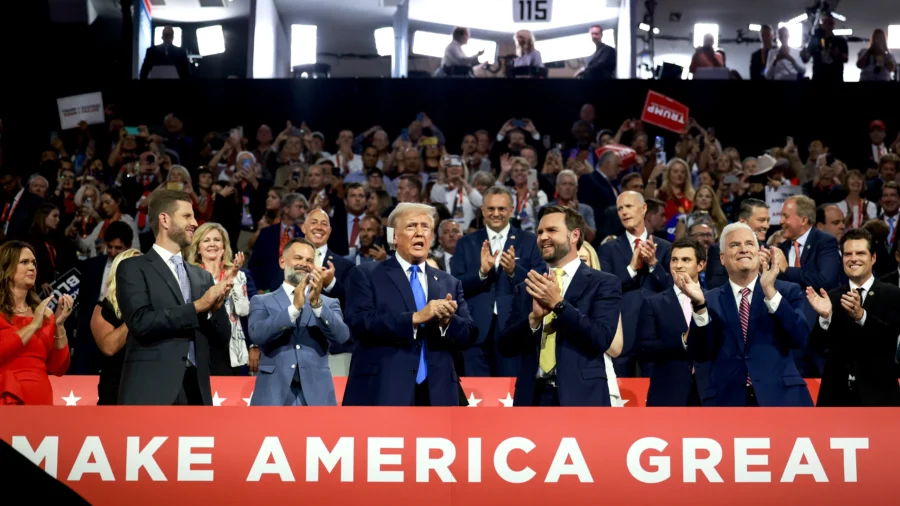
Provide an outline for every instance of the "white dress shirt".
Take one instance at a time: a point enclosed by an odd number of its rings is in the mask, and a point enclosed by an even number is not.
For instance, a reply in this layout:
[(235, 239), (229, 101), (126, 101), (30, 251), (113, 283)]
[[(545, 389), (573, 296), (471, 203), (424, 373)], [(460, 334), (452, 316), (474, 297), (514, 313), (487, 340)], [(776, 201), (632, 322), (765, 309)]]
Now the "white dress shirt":
[[(869, 279), (860, 286), (856, 285), (853, 281), (849, 281), (850, 291), (854, 292), (859, 288), (863, 288), (860, 304), (862, 306), (868, 293), (875, 281), (874, 276), (870, 276)], [(821, 328), (825, 330), (828, 330), (833, 318), (835, 308), (832, 308), (832, 313), (826, 318), (819, 316), (818, 321)], [(866, 311), (864, 310), (861, 318), (855, 322), (862, 327), (865, 324), (866, 318)]]
[[(290, 320), (293, 324), (301, 314), (302, 311), (296, 308), (293, 304), (293, 299), (295, 291), (295, 287), (287, 282), (283, 282), (282, 287), (288, 298), (289, 302), (288, 311)], [(315, 317), (320, 319), (321, 315), (322, 307), (314, 308), (310, 306)], [(309, 287), (307, 286), (305, 295), (307, 296), (307, 300), (308, 302)]]
[[(507, 226), (499, 232), (494, 231), (488, 227), (486, 227), (491, 253), (492, 255), (498, 251), (504, 248), (511, 227), (509, 223)], [(500, 255), (497, 255), (495, 262), (495, 269), (498, 269), (500, 264)], [(482, 281), (488, 277), (483, 275), (479, 267), (479, 277)], [(497, 306), (495, 301), (494, 308), (494, 315), (498, 314)]]
[[(316, 249), (315, 265), (318, 267), (327, 267), (326, 259), (328, 248), (327, 244)], [(323, 288), (323, 291), (329, 292), (333, 289), (336, 284), (337, 279), (335, 276), (329, 284), (329, 285)]]
[[(792, 267), (795, 265), (796, 257), (796, 252), (794, 246), (794, 240), (789, 243), (788, 267)], [(807, 241), (810, 231), (813, 229), (811, 228), (796, 240), (799, 244), (799, 249), (801, 257)]]
[[(735, 283), (729, 278), (729, 286), (733, 293), (736, 303), (736, 307), (739, 315), (740, 309), (740, 304), (742, 297), (741, 291), (746, 288)], [(781, 294), (777, 290), (775, 296), (771, 299), (764, 299), (764, 302), (770, 314), (774, 313), (778, 308), (782, 299)], [(699, 327), (706, 326), (710, 321), (710, 311), (708, 310), (703, 314), (693, 313), (693, 319), (695, 324)], [(759, 275), (757, 275), (747, 287), (751, 291), (748, 295), (748, 302), (751, 306), (752, 312), (752, 304), (753, 294)]]
[(108, 257), (105, 265), (101, 280), (101, 287), (98, 302), (99, 302), (105, 299), (108, 292), (108, 279), (112, 263), (112, 262)]
[[(423, 262), (418, 265), (418, 270), (417, 277), (421, 286), (422, 287), (426, 302), (428, 301), (428, 285), (427, 276), (425, 271), (427, 263)], [(412, 264), (403, 259), (401, 255), (395, 253), (395, 257), (400, 265), (408, 281), (409, 281), (411, 276), (410, 268)], [(413, 325), (413, 338), (416, 339), (418, 327), (417, 325)], [(441, 328), (442, 337), (446, 335), (447, 328)]]
[(793, 57), (793, 61), (785, 58), (775, 61), (778, 55), (783, 49), (773, 49), (769, 51), (767, 61), (765, 72), (766, 79), (771, 80), (776, 80), (797, 81), (804, 76), (806, 69), (802, 64), (798, 51), (788, 49), (789, 54)]
[[(176, 285), (180, 286), (180, 282), (178, 278), (177, 272), (175, 266), (169, 260), (174, 256), (181, 256), (181, 252), (174, 254), (162, 247), (157, 244), (153, 244), (152, 248), (159, 255), (171, 272), (176, 281)], [(185, 266), (185, 273), (187, 276), (186, 270)]]
[[(633, 254), (635, 250), (635, 241), (638, 237), (633, 235), (626, 231), (625, 233)], [(629, 261), (629, 265), (627, 267), (627, 271), (632, 278), (633, 278), (637, 275), (637, 271), (632, 269)], [(640, 237), (641, 243), (647, 241), (649, 236), (648, 232), (645, 227), (644, 233)], [(656, 266), (649, 266), (649, 272), (653, 272)]]

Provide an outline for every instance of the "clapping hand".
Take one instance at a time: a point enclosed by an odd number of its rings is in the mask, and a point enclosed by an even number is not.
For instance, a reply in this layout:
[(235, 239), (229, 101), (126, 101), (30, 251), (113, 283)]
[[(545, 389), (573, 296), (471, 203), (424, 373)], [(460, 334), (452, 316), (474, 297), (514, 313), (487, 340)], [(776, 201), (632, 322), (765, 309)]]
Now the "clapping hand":
[(324, 285), (324, 270), (313, 270), (308, 279), (308, 284), (310, 288), (309, 297), (310, 305), (314, 307), (320, 306), (320, 295)]
[(44, 319), (52, 314), (48, 308), (49, 303), (53, 300), (54, 296), (51, 295), (42, 300), (35, 309), (33, 313), (32, 325), (33, 325), (37, 328), (41, 328), (43, 324)]
[[(776, 252), (771, 261), (761, 261), (762, 270), (762, 274), (760, 278), (760, 282), (767, 300), (771, 300), (777, 292), (775, 288), (775, 281), (780, 272), (779, 266), (780, 262), (780, 258)], [(779, 253), (781, 251), (776, 249)]]
[(74, 299), (69, 295), (62, 295), (59, 299), (55, 314), (55, 322), (57, 327), (63, 327), (65, 321), (71, 314), (74, 308)]
[(481, 275), (486, 277), (495, 266), (496, 258), (500, 254), (500, 250), (493, 254), (491, 254), (490, 241), (486, 240), (483, 243), (481, 251), (481, 262), (480, 271)]
[(675, 273), (674, 280), (677, 287), (686, 295), (690, 298), (693, 305), (702, 305), (705, 301), (705, 297), (702, 289), (698, 283), (693, 281), (690, 276), (684, 273)]
[(504, 252), (502, 254), (500, 258), (500, 265), (509, 276), (513, 276), (515, 272), (516, 263), (515, 250), (514, 246), (510, 246), (510, 248)]
[(861, 320), (865, 314), (861, 304), (862, 304), (860, 294), (853, 290), (851, 290), (841, 296), (841, 305), (855, 321)]
[(819, 294), (811, 287), (807, 287), (806, 292), (807, 299), (811, 306), (820, 317), (827, 319), (831, 317), (833, 309), (830, 299), (824, 289), (820, 288)]
[(311, 275), (306, 275), (302, 277), (301, 282), (295, 287), (294, 292), (292, 303), (295, 309), (302, 311), (306, 301), (306, 289), (310, 282)]
[(331, 261), (327, 261), (328, 268), (322, 267), (320, 268), (321, 270), (323, 282), (323, 287), (327, 288), (331, 284), (334, 279), (335, 275), (335, 269), (334, 265)]
[(551, 279), (550, 274), (546, 274), (542, 275), (531, 269), (527, 275), (525, 281), (527, 293), (536, 301), (548, 311), (552, 310), (562, 299), (560, 288), (555, 279)]
[(656, 249), (657, 247), (650, 236), (646, 241), (642, 241), (636, 249), (640, 251), (640, 258), (650, 267), (654, 267), (657, 263), (656, 254)]
[(436, 305), (435, 310), (435, 315), (438, 319), (438, 322), (441, 328), (446, 328), (449, 324), (452, 317), (456, 312), (458, 308), (458, 303), (452, 299), (452, 295), (448, 293), (445, 299), (441, 300), (442, 304)]

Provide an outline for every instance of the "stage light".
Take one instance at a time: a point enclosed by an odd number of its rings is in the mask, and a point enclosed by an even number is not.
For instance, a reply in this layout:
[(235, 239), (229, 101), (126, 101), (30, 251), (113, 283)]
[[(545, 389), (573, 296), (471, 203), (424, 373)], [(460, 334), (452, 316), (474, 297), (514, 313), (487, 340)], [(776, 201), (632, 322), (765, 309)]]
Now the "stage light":
[(797, 16), (794, 18), (783, 24), (787, 25), (790, 25), (800, 23), (807, 20), (808, 16), (805, 12), (804, 14)]
[(845, 29), (834, 29), (832, 33), (836, 36), (851, 36), (853, 33), (853, 29), (847, 28)]
[[(445, 49), (452, 40), (452, 35), (418, 30), (413, 35), (413, 39), (412, 52), (415, 54), (440, 58), (444, 56)], [(470, 37), (467, 43), (463, 48), (464, 53), (469, 56), (475, 56), (479, 51), (484, 50), (484, 54), (479, 58), (479, 61), (493, 64), (496, 60), (498, 45), (496, 42), (487, 40), (472, 38)]]
[(648, 32), (650, 31), (650, 25), (645, 23), (640, 23), (638, 26), (639, 30), (640, 30)]
[(761, 30), (761, 25), (759, 24), (750, 24), (749, 26), (749, 30), (755, 32), (760, 32)]
[(831, 14), (833, 18), (842, 22), (846, 22), (846, 17), (836, 12), (831, 12)]
[(792, 23), (794, 24), (789, 23), (779, 23), (778, 28), (787, 26), (789, 34), (789, 48), (800, 49), (803, 45), (803, 26), (799, 23)]
[(377, 52), (379, 56), (393, 56), (394, 52), (394, 32), (393, 27), (385, 27), (374, 30), (374, 36)]
[(900, 25), (889, 25), (888, 28), (887, 41), (887, 45), (889, 49), (900, 49)]
[[(182, 47), (182, 29), (179, 27), (173, 27), (173, 45), (178, 47)], [(163, 26), (158, 26), (154, 28), (154, 45), (159, 45), (163, 43), (162, 37), (162, 33), (164, 28)]]
[(199, 55), (206, 56), (224, 53), (225, 51), (224, 33), (221, 24), (196, 29), (196, 33)]
[(719, 29), (719, 25), (710, 23), (698, 23), (694, 25), (693, 38), (694, 47), (699, 47), (703, 46), (703, 40), (706, 34), (712, 35), (714, 39), (713, 47), (718, 47)]
[(317, 62), (317, 25), (292, 24), (291, 27), (291, 66), (314, 64)]

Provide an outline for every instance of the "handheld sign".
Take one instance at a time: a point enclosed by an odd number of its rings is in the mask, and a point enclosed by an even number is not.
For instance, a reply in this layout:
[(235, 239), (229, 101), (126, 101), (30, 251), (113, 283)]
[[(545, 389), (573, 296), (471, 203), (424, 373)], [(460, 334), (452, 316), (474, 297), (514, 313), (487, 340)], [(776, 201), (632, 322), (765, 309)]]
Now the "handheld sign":
[(641, 117), (641, 121), (678, 133), (684, 133), (687, 128), (689, 115), (689, 108), (675, 100), (653, 91), (649, 91), (646, 100)]
[(552, 0), (513, 0), (513, 19), (515, 23), (546, 22), (551, 22), (552, 4)]
[(77, 309), (79, 301), (78, 295), (79, 293), (81, 273), (75, 268), (73, 268), (61, 275), (52, 283), (53, 289), (52, 295), (56, 298), (47, 306), (51, 311), (55, 311), (59, 298), (63, 295), (69, 295), (74, 299), (73, 310)]

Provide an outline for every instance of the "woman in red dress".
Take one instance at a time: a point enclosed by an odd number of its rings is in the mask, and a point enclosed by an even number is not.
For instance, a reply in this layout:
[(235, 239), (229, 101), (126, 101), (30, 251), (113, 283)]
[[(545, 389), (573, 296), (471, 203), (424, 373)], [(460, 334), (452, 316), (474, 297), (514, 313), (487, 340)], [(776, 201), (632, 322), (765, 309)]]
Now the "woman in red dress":
[(55, 315), (47, 308), (54, 296), (39, 301), (34, 288), (38, 272), (34, 252), (31, 246), (21, 241), (10, 241), (0, 246), (0, 405), (18, 404), (33, 405), (53, 405), (53, 396), (48, 374), (62, 376), (69, 367), (70, 355), (64, 323), (73, 310), (73, 299), (67, 295), (60, 297)]

